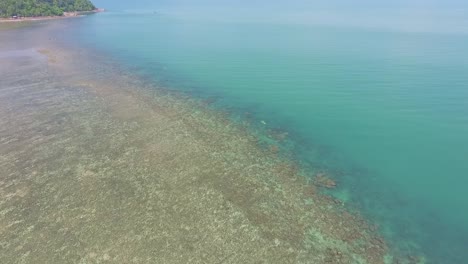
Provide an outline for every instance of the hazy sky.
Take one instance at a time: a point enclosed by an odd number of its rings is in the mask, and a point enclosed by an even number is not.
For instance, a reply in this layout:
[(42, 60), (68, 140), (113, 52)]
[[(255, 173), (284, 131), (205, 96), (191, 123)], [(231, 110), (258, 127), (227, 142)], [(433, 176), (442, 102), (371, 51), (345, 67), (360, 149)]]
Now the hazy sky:
[(358, 8), (391, 8), (455, 8), (468, 7), (468, 1), (464, 0), (236, 0), (149, 0), (135, 0), (131, 1), (125, 0), (94, 0), (93, 2), (98, 6), (113, 9), (150, 7), (155, 8), (165, 6), (211, 6), (224, 7), (231, 6), (251, 8), (252, 7), (285, 7), (289, 8), (293, 7), (302, 8), (345, 8), (349, 9)]
[(386, 28), (390, 30), (444, 32), (468, 33), (468, 0), (323, 0), (207, 0), (93, 0), (96, 6), (105, 8), (109, 10), (134, 10), (176, 14), (187, 18), (226, 19), (245, 21), (254, 20), (293, 23), (319, 24), (337, 26), (352, 26), (376, 28)]

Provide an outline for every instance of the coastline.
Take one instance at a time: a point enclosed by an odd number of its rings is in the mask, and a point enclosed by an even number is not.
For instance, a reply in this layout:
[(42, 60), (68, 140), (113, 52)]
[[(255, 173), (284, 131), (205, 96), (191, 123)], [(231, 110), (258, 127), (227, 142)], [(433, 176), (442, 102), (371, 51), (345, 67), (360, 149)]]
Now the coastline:
[(1, 18), (0, 16), (0, 23), (14, 23), (29, 22), (40, 21), (57, 20), (71, 18), (82, 17), (87, 15), (105, 12), (105, 10), (99, 8), (92, 11), (74, 12), (66, 12), (61, 16), (40, 16), (32, 17), (10, 18)]
[[(127, 193), (127, 189), (146, 188), (138, 185), (139, 180), (151, 187), (157, 186), (153, 175), (145, 175), (145, 171), (160, 171), (158, 177), (167, 185), (157, 197), (176, 207), (168, 210), (164, 204), (147, 205), (153, 201), (143, 200), (145, 205), (169, 211), (167, 214), (184, 218), (182, 220), (166, 219), (160, 220), (171, 234), (178, 234), (199, 241), (198, 233), (210, 232), (221, 237), (223, 254), (230, 252), (227, 262), (234, 263), (254, 257), (280, 263), (287, 260), (305, 263), (353, 263), (362, 257), (369, 263), (384, 263), (384, 258), (388, 253), (385, 243), (361, 217), (346, 212), (339, 203), (327, 196), (321, 195), (314, 186), (306, 182), (295, 164), (282, 160), (273, 152), (266, 151), (257, 146), (255, 138), (243, 128), (233, 124), (221, 114), (205, 108), (197, 102), (181, 98), (173, 94), (164, 94), (147, 88), (128, 72), (122, 77), (112, 74), (104, 78), (93, 73), (91, 59), (78, 59), (73, 50), (67, 50), (62, 47), (46, 46), (40, 42), (33, 45), (33, 50), (47, 59), (46, 66), (61, 85), (69, 85), (84, 95), (70, 93), (72, 101), (83, 96), (86, 104), (77, 108), (92, 130), (105, 131), (106, 137), (99, 138), (94, 134), (89, 134), (84, 138), (96, 143), (99, 149), (121, 163), (96, 160), (90, 163), (70, 164), (77, 167), (80, 190), (95, 196), (87, 203), (97, 203), (98, 209), (105, 210), (98, 204), (103, 198), (97, 194), (102, 191), (105, 199), (114, 198), (112, 191), (124, 192), (127, 201), (133, 206), (139, 204), (132, 200), (136, 192)], [(98, 259), (121, 261), (124, 257), (118, 250), (133, 256), (135, 252), (130, 252), (117, 242), (109, 249), (87, 250), (81, 257), (90, 261)], [(204, 249), (187, 245), (179, 249), (172, 243), (170, 249), (186, 256), (182, 251), (189, 250), (196, 256), (201, 256)], [(107, 182), (110, 176), (99, 168), (105, 167), (110, 170), (113, 164), (126, 173), (113, 170), (112, 185)], [(23, 186), (14, 198), (20, 200), (31, 194), (31, 190)], [(98, 210), (89, 214), (78, 215), (90, 220), (100, 214)], [(240, 228), (246, 231), (224, 238), (226, 230), (234, 232)], [(67, 138), (69, 147), (79, 144), (64, 134), (54, 133)], [(128, 222), (124, 226), (127, 234), (135, 231)], [(81, 146), (87, 155), (92, 157), (95, 149), (86, 150), (86, 146)], [(192, 224), (196, 220), (205, 221), (202, 227)], [(225, 244), (228, 239), (236, 239), (241, 243)], [(69, 220), (70, 229), (75, 229), (80, 226)], [(51, 153), (57, 153), (57, 148), (44, 146)], [(66, 120), (60, 125), (52, 126), (52, 131), (66, 125)], [(67, 107), (63, 105), (55, 110), (66, 113)], [(135, 174), (140, 175), (140, 179), (130, 179), (125, 177)], [(122, 211), (131, 210), (122, 204), (117, 204)], [(45, 173), (44, 169), (35, 172), (38, 177)], [(15, 132), (14, 126), (7, 131), (9, 136)], [(213, 225), (217, 220), (223, 223), (222, 227)], [(127, 168), (129, 158), (135, 164)], [(318, 245), (311, 237), (320, 237)], [(154, 195), (148, 188), (143, 194)], [(181, 174), (176, 176), (172, 172), (175, 168)], [(248, 250), (248, 246), (256, 250), (255, 254)], [(175, 256), (167, 256), (166, 260), (174, 260)], [(130, 220), (142, 220), (133, 215)], [(33, 150), (41, 146), (32, 144)], [(9, 157), (17, 158), (22, 156), (17, 154)], [(29, 117), (19, 116), (20, 121)], [(95, 111), (83, 111), (87, 107)], [(71, 75), (75, 78), (60, 78)], [(130, 157), (121, 156), (121, 151)], [(181, 242), (181, 237), (172, 242)], [(213, 258), (204, 261), (216, 262)], [(31, 129), (32, 136), (38, 137)], [(142, 213), (149, 208), (141, 208)], [(12, 114), (0, 108), (6, 114)], [(149, 223), (142, 222), (143, 227)], [(161, 212), (155, 209), (154, 214)]]

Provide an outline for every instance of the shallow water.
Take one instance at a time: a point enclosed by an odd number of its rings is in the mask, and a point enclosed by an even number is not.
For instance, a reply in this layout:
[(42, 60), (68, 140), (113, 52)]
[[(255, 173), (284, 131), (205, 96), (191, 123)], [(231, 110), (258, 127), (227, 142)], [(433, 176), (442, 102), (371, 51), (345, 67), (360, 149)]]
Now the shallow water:
[(76, 33), (86, 19), (48, 21), (20, 29), (0, 31), (0, 198), (0, 263), (311, 263), (370, 263), (382, 264), (392, 256), (385, 242), (363, 218), (346, 210), (340, 202), (319, 192), (317, 187), (308, 182), (300, 165), (279, 155), (271, 143), (279, 144), (281, 133), (270, 134), (270, 148), (264, 148), (265, 143), (246, 120), (232, 121), (228, 113), (207, 107), (209, 103), (169, 89), (149, 79), (145, 79), (110, 57), (76, 42)]
[(253, 120), (254, 127), (262, 133), (269, 130), (287, 132), (288, 138), (281, 146), (285, 153), (292, 153), (296, 161), (314, 172), (327, 170), (339, 183), (339, 188), (332, 193), (379, 224), (381, 231), (405, 254), (416, 254), (421, 251), (434, 263), (461, 263), (468, 258), (466, 249), (468, 242), (468, 198), (466, 192), (468, 165), (468, 38), (467, 34), (415, 33), (364, 29), (265, 23), (239, 23), (231, 21), (212, 21), (151, 14), (107, 13), (80, 21), (87, 28), (76, 38), (108, 53), (136, 72), (161, 85), (210, 100), (214, 108), (230, 111), (233, 118)]

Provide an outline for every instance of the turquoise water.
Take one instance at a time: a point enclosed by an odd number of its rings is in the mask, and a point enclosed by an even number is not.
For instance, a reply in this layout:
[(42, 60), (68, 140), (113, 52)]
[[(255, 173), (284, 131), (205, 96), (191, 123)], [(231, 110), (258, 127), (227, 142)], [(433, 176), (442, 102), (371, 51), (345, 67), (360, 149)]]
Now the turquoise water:
[(447, 34), (388, 31), (354, 27), (332, 27), (281, 23), (245, 22), (187, 18), (159, 14), (105, 13), (72, 22), (84, 30), (77, 37), (117, 58), (130, 69), (164, 86), (214, 101), (212, 106), (252, 120), (257, 127), (288, 132), (288, 144), (282, 146), (313, 173), (320, 170), (328, 171), (340, 184), (332, 193), (376, 222), (394, 246), (404, 254), (426, 253), (431, 263), (463, 263), (468, 257), (468, 198), (465, 191), (468, 184), (468, 35), (460, 33)]

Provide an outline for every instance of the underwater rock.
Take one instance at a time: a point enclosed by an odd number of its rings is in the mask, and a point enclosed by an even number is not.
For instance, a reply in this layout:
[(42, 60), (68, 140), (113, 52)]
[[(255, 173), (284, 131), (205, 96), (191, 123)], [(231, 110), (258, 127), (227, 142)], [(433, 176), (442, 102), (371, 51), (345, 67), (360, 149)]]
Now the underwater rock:
[(314, 183), (315, 185), (321, 187), (328, 188), (326, 189), (331, 189), (336, 188), (337, 185), (335, 181), (330, 178), (324, 173), (319, 173), (315, 176)]
[(342, 253), (338, 250), (334, 248), (327, 248), (326, 251), (325, 263), (331, 263), (335, 264), (339, 263), (343, 263), (344, 259), (344, 257)]
[(269, 137), (270, 137), (275, 140), (279, 142), (282, 142), (288, 137), (289, 133), (284, 131), (276, 130), (269, 130), (268, 133)]
[(271, 145), (269, 148), (269, 150), (272, 154), (276, 154), (279, 153), (279, 147), (275, 145)]

